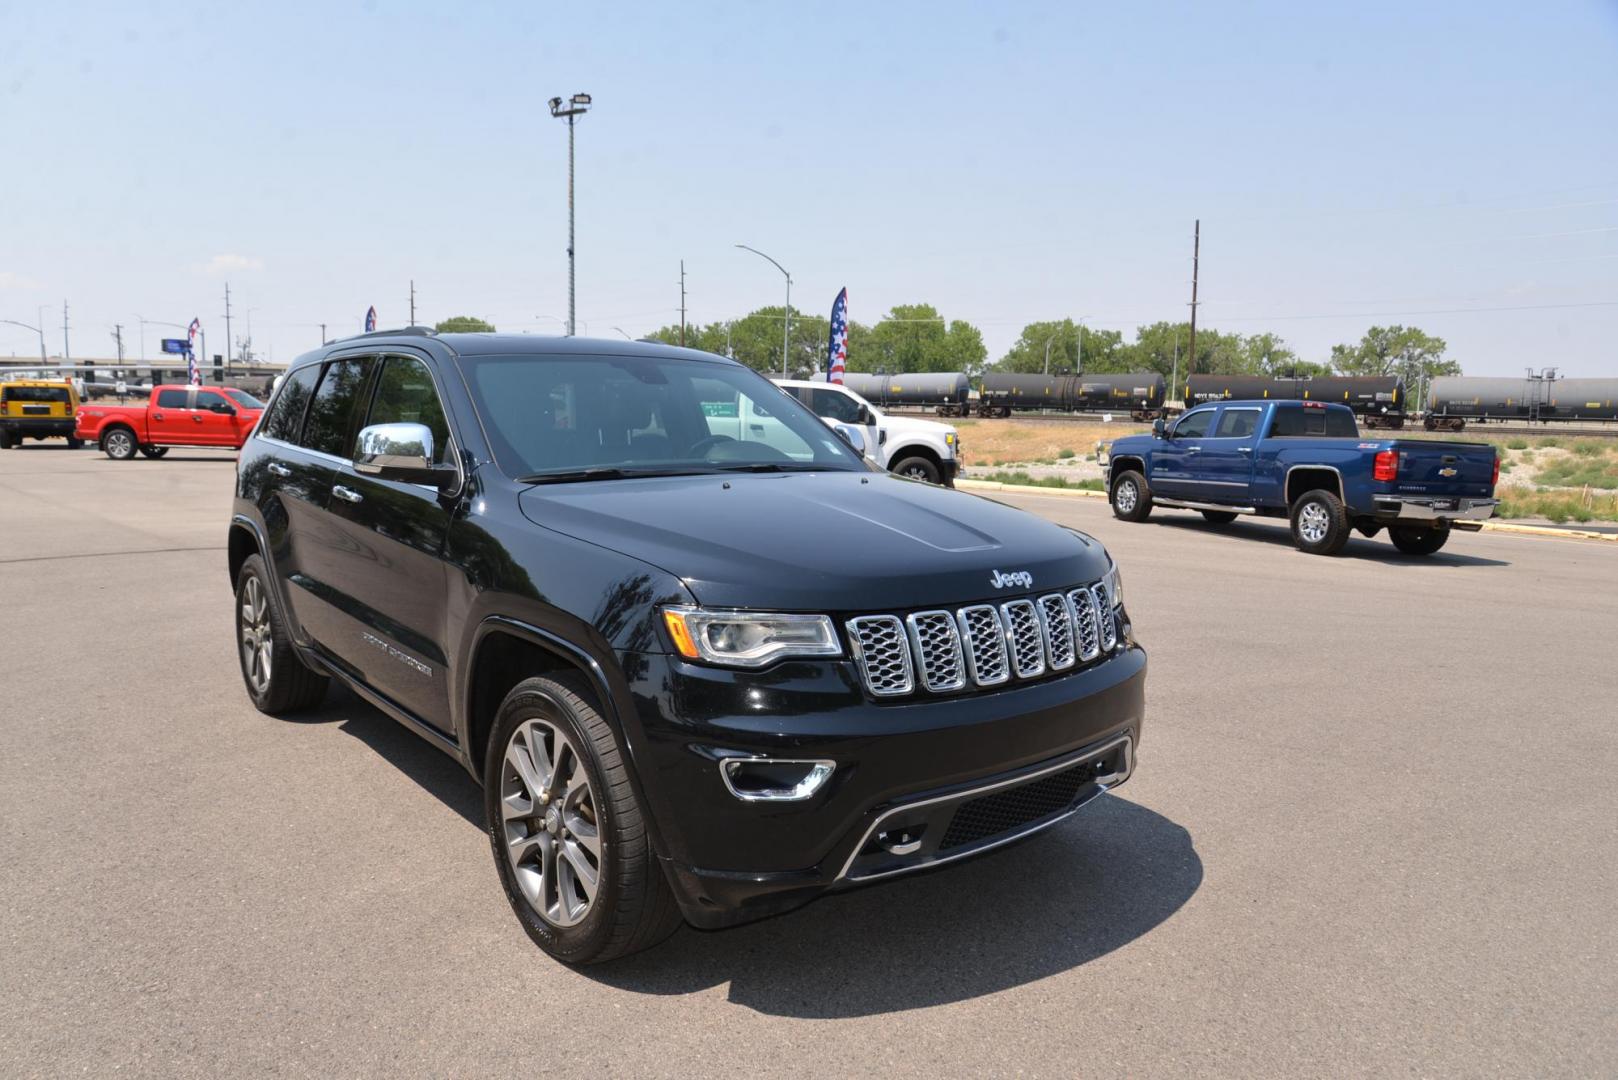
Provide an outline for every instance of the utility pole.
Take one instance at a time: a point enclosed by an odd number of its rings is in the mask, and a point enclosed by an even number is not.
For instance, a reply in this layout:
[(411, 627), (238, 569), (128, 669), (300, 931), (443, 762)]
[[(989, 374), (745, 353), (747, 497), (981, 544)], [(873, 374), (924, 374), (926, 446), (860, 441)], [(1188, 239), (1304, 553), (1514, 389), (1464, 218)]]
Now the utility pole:
[(410, 317), (409, 326), (414, 327), (416, 324), (416, 315), (415, 292), (413, 278), (410, 281), (410, 290), (409, 301)]
[(681, 319), (680, 326), (680, 344), (683, 348), (686, 344), (686, 303), (685, 272), (682, 258), (680, 262), (680, 291), (681, 295), (680, 308)]
[(69, 344), (69, 329), (68, 306), (66, 299), (64, 299), (63, 306), (63, 322), (64, 350), (63, 361), (66, 365), (71, 363)]
[(1170, 389), (1169, 394), (1165, 401), (1175, 400), (1175, 395), (1177, 383), (1178, 359), (1178, 341), (1177, 330), (1173, 344), (1173, 364)]
[(585, 113), (591, 104), (591, 95), (584, 93), (576, 93), (565, 103), (561, 97), (550, 99), (549, 106), (553, 117), (566, 118), (568, 126), (568, 225), (569, 299), (568, 336), (575, 336), (576, 315), (575, 300), (575, 233), (574, 196), (575, 124), (576, 116)]
[(1196, 361), (1195, 343), (1198, 300), (1198, 278), (1200, 251), (1200, 220), (1196, 218), (1194, 236), (1193, 273), (1189, 345), (1188, 370), (1194, 373)]
[(231, 304), (228, 280), (225, 284), (225, 310), (224, 315), (227, 331), (226, 365), (228, 366), (232, 363), (233, 339), (231, 333)]
[(320, 324), (321, 336), (321, 345), (324, 346), (327, 342), (327, 324), (324, 323)]
[(115, 324), (113, 336), (115, 340), (118, 360), (121, 368), (125, 355), (121, 324)]

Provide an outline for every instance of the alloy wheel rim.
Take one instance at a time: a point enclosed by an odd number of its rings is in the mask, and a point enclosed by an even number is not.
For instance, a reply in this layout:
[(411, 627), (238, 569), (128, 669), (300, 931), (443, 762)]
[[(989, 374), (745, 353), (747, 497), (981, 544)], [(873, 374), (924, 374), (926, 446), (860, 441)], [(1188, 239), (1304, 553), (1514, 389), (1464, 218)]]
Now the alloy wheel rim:
[(1319, 543), (1324, 539), (1328, 531), (1329, 521), (1326, 509), (1317, 503), (1309, 503), (1300, 511), (1299, 530), (1304, 539), (1310, 543)]
[(1137, 494), (1136, 487), (1133, 481), (1126, 481), (1118, 486), (1116, 498), (1118, 509), (1125, 513), (1131, 512), (1136, 504)]
[(261, 694), (269, 687), (272, 669), (271, 665), (272, 637), (270, 628), (267, 600), (263, 587), (256, 576), (249, 576), (244, 586), (239, 615), (241, 630), (241, 644), (243, 668), (247, 679), (254, 692)]
[(122, 456), (127, 455), (130, 451), (131, 447), (129, 437), (121, 433), (114, 433), (109, 440), (110, 446), (118, 456)]
[(913, 466), (904, 471), (904, 475), (911, 478), (926, 480), (928, 478), (925, 469), (920, 466)]
[(581, 757), (567, 735), (556, 725), (541, 717), (519, 723), (507, 744), (501, 770), (499, 791), (502, 816), (502, 835), (512, 875), (529, 906), (547, 922), (556, 927), (575, 926), (589, 914), (599, 890), (603, 852), (596, 798)]

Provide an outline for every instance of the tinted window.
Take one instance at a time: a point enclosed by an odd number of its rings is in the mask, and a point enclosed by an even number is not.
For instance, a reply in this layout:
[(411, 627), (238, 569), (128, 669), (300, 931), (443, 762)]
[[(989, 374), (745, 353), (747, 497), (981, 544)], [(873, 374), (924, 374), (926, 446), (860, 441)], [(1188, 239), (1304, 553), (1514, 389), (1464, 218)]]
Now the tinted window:
[(230, 389), (225, 391), (226, 395), (239, 406), (245, 409), (259, 410), (264, 407), (263, 403), (253, 395), (243, 390)]
[(1246, 438), (1251, 436), (1256, 426), (1259, 410), (1255, 409), (1226, 409), (1221, 416), (1214, 436), (1224, 438)]
[(1179, 438), (1200, 438), (1207, 434), (1214, 412), (1210, 409), (1186, 413), (1174, 427), (1174, 437)]
[(278, 393), (274, 396), (273, 405), (261, 428), (263, 436), (291, 443), (297, 443), (305, 410), (310, 398), (315, 378), (319, 371), (318, 366), (311, 365), (294, 371), (286, 376)]
[(813, 411), (819, 416), (848, 424), (860, 424), (860, 406), (852, 397), (834, 390), (814, 388), (809, 391), (810, 399), (808, 403)]
[(594, 466), (615, 466), (629, 470), (703, 472), (760, 466), (855, 470), (864, 467), (831, 430), (803, 406), (748, 369), (735, 364), (646, 357), (590, 357), (554, 355), (463, 357), (461, 363), (501, 467), (513, 475), (573, 471)]
[(159, 392), (156, 404), (160, 408), (183, 409), (188, 407), (187, 402), (188, 392), (183, 389), (164, 389)]
[(67, 403), (69, 399), (67, 388), (45, 387), (11, 386), (0, 391), (0, 400), (15, 402), (56, 403)]
[(436, 462), (441, 464), (449, 462), (449, 432), (443, 409), (431, 376), (424, 363), (412, 358), (390, 357), (384, 360), (365, 426), (387, 423), (407, 422), (425, 425), (432, 433)]
[(211, 391), (202, 390), (197, 393), (195, 408), (201, 410), (222, 410), (229, 404), (221, 394)]
[(1271, 428), (1271, 437), (1328, 437), (1355, 438), (1359, 435), (1353, 414), (1345, 409), (1307, 408), (1277, 409)]
[(299, 444), (310, 449), (345, 458), (350, 457), (351, 445), (350, 439), (359, 395), (372, 362), (370, 358), (353, 358), (329, 362), (310, 404)]

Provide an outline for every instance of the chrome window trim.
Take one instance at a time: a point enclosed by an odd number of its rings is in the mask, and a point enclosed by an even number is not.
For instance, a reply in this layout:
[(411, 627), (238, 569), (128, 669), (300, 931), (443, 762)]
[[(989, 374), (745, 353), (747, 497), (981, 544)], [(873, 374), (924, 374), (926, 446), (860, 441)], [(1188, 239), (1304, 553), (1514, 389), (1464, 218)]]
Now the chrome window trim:
[[(1132, 734), (1125, 733), (1091, 749), (1083, 750), (1038, 770), (978, 787), (895, 806), (879, 815), (871, 824), (853, 848), (835, 880), (869, 881), (936, 866), (958, 859), (980, 854), (1057, 824), (1088, 804), (1096, 796), (1122, 783), (1132, 775), (1134, 762)], [(1008, 834), (988, 844), (970, 847), (956, 854), (942, 856), (914, 866), (901, 867), (876, 874), (848, 877), (852, 864), (884, 821), (896, 815), (938, 803), (958, 800), (964, 803), (1005, 788), (1031, 782), (1051, 773), (1076, 766), (1104, 755), (1121, 744), (1125, 746), (1125, 771), (1095, 781), (1096, 789), (1093, 795), (1077, 802), (1066, 811), (1050, 819)]]

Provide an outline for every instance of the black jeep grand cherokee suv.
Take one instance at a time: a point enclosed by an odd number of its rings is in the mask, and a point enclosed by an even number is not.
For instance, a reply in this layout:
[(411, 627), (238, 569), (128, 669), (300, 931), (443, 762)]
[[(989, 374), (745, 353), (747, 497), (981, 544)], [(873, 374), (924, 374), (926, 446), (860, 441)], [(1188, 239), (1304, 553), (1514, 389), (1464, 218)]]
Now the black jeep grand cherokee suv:
[(940, 864), (1004, 844), (1055, 822), (1129, 776), (1142, 725), (1145, 653), (1134, 643), (1111, 558), (1094, 539), (985, 499), (878, 472), (803, 406), (745, 367), (713, 355), (650, 344), (415, 332), (371, 334), (330, 345), (295, 362), (241, 455), (229, 550), (243, 679), (256, 706), (276, 714), (315, 705), (331, 676), (456, 758), (483, 784), (489, 841), (506, 895), (536, 943), (573, 964), (607, 959), (657, 942), (685, 920), (713, 928), (788, 909), (824, 891)]

